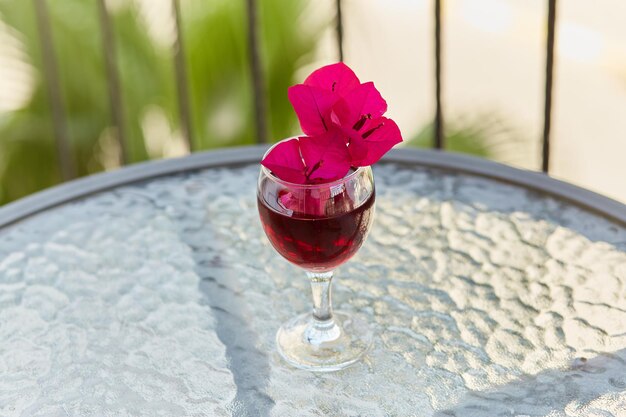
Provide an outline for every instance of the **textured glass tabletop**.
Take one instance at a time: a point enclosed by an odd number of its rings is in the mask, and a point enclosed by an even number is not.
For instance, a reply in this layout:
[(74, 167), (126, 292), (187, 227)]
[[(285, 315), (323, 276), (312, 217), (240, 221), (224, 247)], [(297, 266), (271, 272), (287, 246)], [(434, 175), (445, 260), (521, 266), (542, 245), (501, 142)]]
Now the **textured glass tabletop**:
[(375, 222), (367, 242), (353, 260), (337, 270), (334, 291), (335, 307), (368, 317), (378, 336), (365, 361), (339, 373), (317, 374), (291, 369), (282, 363), (274, 347), (275, 331), (282, 322), (309, 308), (309, 283), (302, 272), (279, 257), (264, 237), (256, 211), (255, 187), (259, 167), (218, 168), (164, 177), (108, 191), (43, 212), (0, 232), (0, 416), (485, 416), (626, 416), (626, 229), (566, 203), (521, 188), (478, 177), (384, 163), (375, 170), (378, 197)]

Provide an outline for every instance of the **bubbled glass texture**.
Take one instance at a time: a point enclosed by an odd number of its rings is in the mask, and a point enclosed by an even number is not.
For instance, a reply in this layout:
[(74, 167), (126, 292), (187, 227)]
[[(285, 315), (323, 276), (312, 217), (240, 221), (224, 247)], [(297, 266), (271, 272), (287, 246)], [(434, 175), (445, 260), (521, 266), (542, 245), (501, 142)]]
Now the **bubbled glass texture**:
[(527, 190), (476, 177), (386, 164), (376, 167), (377, 213), (369, 238), (352, 261), (336, 270), (335, 307), (366, 316), (378, 334), (373, 348), (364, 361), (339, 373), (319, 374), (291, 369), (281, 362), (274, 345), (275, 329), (295, 313), (310, 308), (309, 282), (270, 247), (259, 224), (255, 196), (258, 166), (211, 169), (122, 187), (47, 211), (0, 232), (0, 416), (433, 416), (624, 416), (626, 408), (626, 230), (581, 209)]

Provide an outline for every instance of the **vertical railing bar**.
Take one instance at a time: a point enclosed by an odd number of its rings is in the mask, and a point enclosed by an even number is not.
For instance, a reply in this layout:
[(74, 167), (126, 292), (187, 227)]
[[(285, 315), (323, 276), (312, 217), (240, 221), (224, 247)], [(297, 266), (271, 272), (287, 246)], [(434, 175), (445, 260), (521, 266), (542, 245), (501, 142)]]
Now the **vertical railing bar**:
[(435, 94), (436, 108), (434, 124), (434, 146), (438, 149), (443, 149), (445, 145), (444, 140), (444, 133), (442, 107), (441, 91), (442, 89), (442, 61), (441, 57), (442, 41), (441, 28), (442, 24), (441, 19), (441, 0), (435, 0), (435, 31), (434, 35), (435, 41)]
[(556, 26), (556, 0), (548, 0), (548, 15), (547, 28), (548, 26), (546, 53), (546, 67), (544, 113), (543, 140), (542, 159), (542, 169), (546, 174), (549, 170), (550, 160), (550, 137), (551, 123), (552, 101), (554, 62), (555, 28)]
[(263, 71), (260, 52), (259, 37), (257, 0), (246, 0), (247, 10), (248, 40), (248, 46), (250, 57), (251, 72), (254, 96), (255, 120), (256, 124), (257, 140), (260, 143), (267, 143), (267, 126), (265, 92)]
[(179, 0), (172, 0), (172, 5), (174, 14), (176, 33), (174, 56), (175, 68), (175, 73), (178, 96), (179, 116), (182, 130), (190, 152), (194, 150), (194, 143), (192, 135), (190, 108), (190, 99), (188, 89), (187, 73), (185, 67), (185, 53), (182, 30), (180, 7)]
[(342, 0), (336, 0), (336, 34), (338, 53), (340, 62), (343, 62), (344, 60), (343, 24), (342, 13)]
[(121, 151), (120, 163), (123, 165), (129, 162), (129, 157), (127, 144), (126, 140), (120, 84), (117, 67), (117, 59), (111, 19), (108, 13), (105, 0), (98, 0), (98, 12), (101, 31), (108, 84), (110, 110), (113, 123), (116, 129), (116, 135)]
[(46, 0), (34, 0), (38, 32), (42, 49), (43, 70), (47, 88), (49, 103), (52, 113), (56, 152), (60, 167), (61, 176), (64, 181), (74, 178), (76, 175), (76, 168), (71, 153), (68, 130), (66, 122), (66, 117), (63, 106), (61, 92), (58, 75), (56, 56), (52, 37), (52, 33), (49, 14), (47, 7)]

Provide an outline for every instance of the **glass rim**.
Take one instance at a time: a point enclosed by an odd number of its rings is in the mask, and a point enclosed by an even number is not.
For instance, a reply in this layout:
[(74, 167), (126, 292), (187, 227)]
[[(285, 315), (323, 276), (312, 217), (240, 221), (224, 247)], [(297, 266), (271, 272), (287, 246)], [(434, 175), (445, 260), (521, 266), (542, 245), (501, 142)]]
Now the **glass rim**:
[[(281, 179), (272, 173), (269, 169), (262, 165), (261, 166), (262, 172), (273, 181), (292, 188), (298, 188), (311, 189), (333, 187), (347, 182), (366, 170), (371, 168), (370, 166), (352, 167), (350, 168), (356, 168), (355, 171), (339, 179), (329, 182), (314, 184), (303, 184), (295, 183)], [(265, 153), (262, 159), (264, 159), (271, 150), (280, 143), (293, 139), (297, 139), (297, 137), (290, 137), (282, 140), (271, 146)]]

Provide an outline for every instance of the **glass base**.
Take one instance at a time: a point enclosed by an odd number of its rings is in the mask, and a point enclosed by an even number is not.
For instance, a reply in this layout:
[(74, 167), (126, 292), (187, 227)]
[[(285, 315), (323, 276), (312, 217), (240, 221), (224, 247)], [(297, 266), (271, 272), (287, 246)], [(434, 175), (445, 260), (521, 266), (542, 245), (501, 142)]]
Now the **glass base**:
[(368, 323), (361, 319), (339, 312), (333, 312), (333, 320), (323, 321), (315, 320), (310, 313), (304, 314), (296, 317), (281, 326), (276, 335), (277, 348), (282, 357), (291, 365), (298, 368), (312, 371), (327, 372), (343, 369), (357, 362), (368, 350), (372, 343), (373, 337)]

